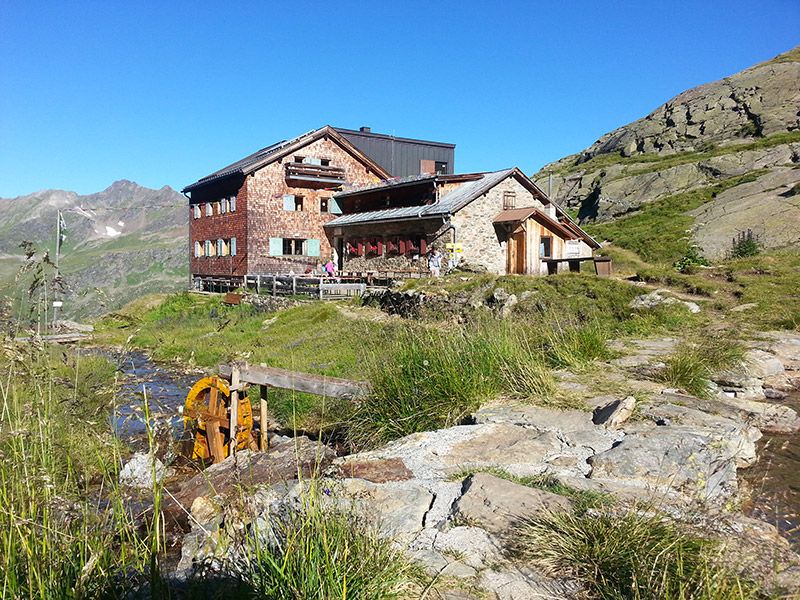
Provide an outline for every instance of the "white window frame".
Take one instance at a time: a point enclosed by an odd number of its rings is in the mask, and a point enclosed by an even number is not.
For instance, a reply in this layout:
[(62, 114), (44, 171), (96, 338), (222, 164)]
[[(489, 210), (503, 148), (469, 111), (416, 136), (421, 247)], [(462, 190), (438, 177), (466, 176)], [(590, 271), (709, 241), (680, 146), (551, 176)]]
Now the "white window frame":
[(205, 208), (205, 216), (208, 217), (213, 216), (213, 208), (212, 203), (208, 202), (207, 201)]
[(195, 241), (194, 244), (194, 257), (197, 258), (203, 257), (204, 253), (203, 252), (203, 248), (200, 242), (201, 241)]
[(229, 242), (230, 248), (230, 256), (236, 256), (237, 254), (237, 241), (236, 237), (232, 237)]
[(193, 218), (195, 219), (199, 219), (202, 215), (202, 211), (199, 204), (194, 204), (193, 207)]
[(235, 212), (236, 210), (236, 195), (234, 195), (229, 198), (229, 212)]
[(204, 243), (204, 252), (203, 256), (206, 257), (210, 257), (212, 256), (211, 251), (212, 245), (210, 240), (205, 240)]

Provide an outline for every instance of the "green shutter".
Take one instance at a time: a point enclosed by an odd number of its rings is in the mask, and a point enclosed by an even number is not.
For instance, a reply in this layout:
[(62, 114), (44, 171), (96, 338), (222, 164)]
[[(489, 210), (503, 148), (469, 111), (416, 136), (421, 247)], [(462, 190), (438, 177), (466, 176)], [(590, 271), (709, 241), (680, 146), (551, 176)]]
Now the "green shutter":
[(283, 253), (283, 238), (269, 238), (269, 256), (281, 256)]
[(295, 211), (295, 195), (283, 195), (283, 206), (284, 210), (289, 211)]
[(342, 210), (336, 198), (331, 198), (329, 201), (330, 213), (333, 214), (340, 215), (342, 214)]
[(306, 254), (309, 256), (313, 256), (317, 257), (320, 256), (320, 241), (316, 239), (308, 239), (306, 242)]

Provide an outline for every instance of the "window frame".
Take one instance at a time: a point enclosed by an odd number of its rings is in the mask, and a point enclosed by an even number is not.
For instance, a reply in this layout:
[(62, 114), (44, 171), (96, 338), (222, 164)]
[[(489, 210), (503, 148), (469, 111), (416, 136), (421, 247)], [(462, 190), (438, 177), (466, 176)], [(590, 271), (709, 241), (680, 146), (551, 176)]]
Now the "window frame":
[[(306, 256), (306, 245), (307, 239), (301, 238), (282, 238), (283, 242), (283, 252), (282, 256)], [(288, 248), (289, 252), (286, 252)]]
[(231, 237), (229, 241), (229, 255), (232, 256), (236, 256), (237, 254), (237, 238), (235, 237)]
[[(552, 258), (553, 250), (553, 236), (540, 236), (539, 255), (539, 259), (548, 259)], [(547, 245), (548, 253), (545, 253), (545, 240), (547, 240)]]
[(206, 202), (205, 205), (204, 215), (207, 217), (213, 216), (213, 206), (211, 202)]
[(516, 192), (514, 191), (508, 190), (503, 192), (503, 210), (510, 210), (516, 208)]
[[(325, 214), (331, 214), (331, 202), (329, 197), (322, 197), (319, 199), (320, 203), (320, 213)], [(322, 207), (324, 202), (324, 208)]]
[(194, 204), (193, 207), (193, 219), (197, 219), (201, 218), (202, 214), (202, 209), (200, 208), (200, 204)]

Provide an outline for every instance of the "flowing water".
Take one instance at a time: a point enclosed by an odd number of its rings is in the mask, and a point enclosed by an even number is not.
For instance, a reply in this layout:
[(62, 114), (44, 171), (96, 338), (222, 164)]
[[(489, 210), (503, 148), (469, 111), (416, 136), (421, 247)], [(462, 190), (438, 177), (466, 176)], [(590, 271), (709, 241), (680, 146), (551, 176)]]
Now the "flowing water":
[[(752, 488), (752, 499), (744, 509), (752, 516), (757, 517), (773, 524), (787, 536), (794, 549), (800, 551), (800, 433), (788, 435), (765, 434), (758, 444), (758, 463), (740, 473)], [(781, 402), (800, 412), (800, 393), (794, 393)]]

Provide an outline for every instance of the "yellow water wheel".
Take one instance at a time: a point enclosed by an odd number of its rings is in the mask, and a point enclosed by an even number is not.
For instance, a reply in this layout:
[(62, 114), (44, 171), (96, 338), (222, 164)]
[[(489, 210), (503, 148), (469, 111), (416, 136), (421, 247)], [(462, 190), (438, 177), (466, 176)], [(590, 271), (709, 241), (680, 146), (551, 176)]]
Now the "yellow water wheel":
[[(214, 376), (203, 378), (196, 382), (188, 393), (184, 408), (184, 427), (186, 432), (191, 432), (194, 438), (192, 453), (192, 459), (212, 460), (215, 464), (229, 455), (231, 438), (230, 425), (230, 390), (225, 380)], [(239, 398), (236, 440), (237, 449), (252, 448), (255, 444), (253, 437), (253, 418), (250, 400), (245, 395)]]

